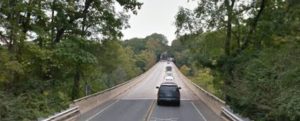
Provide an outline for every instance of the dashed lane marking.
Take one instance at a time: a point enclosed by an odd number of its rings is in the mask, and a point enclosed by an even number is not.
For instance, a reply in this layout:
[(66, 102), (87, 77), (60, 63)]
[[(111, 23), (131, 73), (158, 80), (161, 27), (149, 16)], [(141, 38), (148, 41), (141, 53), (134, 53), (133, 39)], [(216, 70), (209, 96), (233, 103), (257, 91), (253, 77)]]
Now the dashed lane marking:
[(86, 120), (86, 121), (90, 121), (91, 120), (97, 116), (102, 113), (109, 108), (118, 102), (120, 100), (116, 100), (116, 101), (110, 104), (101, 110), (97, 113)]
[(208, 121), (206, 119), (201, 112), (195, 105), (193, 102), (191, 102), (193, 106), (202, 118), (204, 121)]

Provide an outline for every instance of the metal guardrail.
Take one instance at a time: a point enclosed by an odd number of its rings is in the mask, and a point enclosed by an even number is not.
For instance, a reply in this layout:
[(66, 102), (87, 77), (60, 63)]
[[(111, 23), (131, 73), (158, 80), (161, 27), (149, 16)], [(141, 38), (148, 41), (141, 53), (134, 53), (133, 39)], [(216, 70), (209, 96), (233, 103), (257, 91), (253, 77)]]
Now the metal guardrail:
[(232, 121), (245, 121), (245, 120), (237, 116), (235, 115), (237, 114), (235, 114), (230, 110), (225, 107), (222, 107), (222, 112), (221, 113), (228, 119)]
[(72, 116), (76, 115), (80, 113), (78, 106), (74, 107), (73, 107), (63, 111), (47, 118), (42, 120), (43, 121), (60, 121), (69, 120), (67, 119), (74, 117)]

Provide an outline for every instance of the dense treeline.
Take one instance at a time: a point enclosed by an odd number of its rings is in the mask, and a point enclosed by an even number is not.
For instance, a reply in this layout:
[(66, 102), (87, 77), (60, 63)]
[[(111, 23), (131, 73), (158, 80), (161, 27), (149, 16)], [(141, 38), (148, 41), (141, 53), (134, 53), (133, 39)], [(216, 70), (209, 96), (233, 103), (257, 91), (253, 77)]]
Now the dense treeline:
[(172, 42), (173, 55), (175, 56), (177, 65), (181, 67), (181, 71), (188, 75), (196, 82), (224, 99), (228, 105), (237, 112), (254, 120), (269, 121), (296, 121), (300, 120), (300, 81), (300, 32), (299, 28), (300, 24), (300, 2), (297, 0), (280, 0), (272, 1), (266, 0), (252, 1), (229, 0), (213, 1), (199, 0), (198, 6), (195, 10), (191, 10), (184, 8), (180, 8), (177, 15), (175, 24), (177, 28), (178, 39)]
[(134, 38), (127, 40), (125, 40), (124, 45), (127, 47), (131, 48), (136, 56), (137, 60), (136, 61), (136, 65), (137, 65), (144, 71), (148, 69), (158, 61), (160, 60), (160, 58), (161, 54), (168, 51), (169, 47), (170, 46), (167, 46), (168, 41), (166, 37), (165, 36), (161, 34), (154, 33), (144, 38)]
[[(130, 12), (136, 14), (142, 3), (132, 0), (71, 0), (64, 1), (58, 0), (44, 1), (46, 0), (1, 0), (0, 3), (0, 121), (36, 120), (41, 117), (46, 117), (55, 112), (65, 109), (72, 100), (89, 94), (97, 92), (123, 82), (141, 73), (151, 67), (157, 60), (157, 53), (161, 52), (166, 45), (166, 40), (164, 36), (159, 34), (154, 34), (147, 37), (144, 41), (146, 46), (140, 49), (136, 46), (130, 46), (130, 40), (124, 42), (119, 40), (122, 35), (121, 29), (128, 27), (127, 20), (128, 22)], [(120, 12), (115, 10), (116, 3), (124, 9)]]

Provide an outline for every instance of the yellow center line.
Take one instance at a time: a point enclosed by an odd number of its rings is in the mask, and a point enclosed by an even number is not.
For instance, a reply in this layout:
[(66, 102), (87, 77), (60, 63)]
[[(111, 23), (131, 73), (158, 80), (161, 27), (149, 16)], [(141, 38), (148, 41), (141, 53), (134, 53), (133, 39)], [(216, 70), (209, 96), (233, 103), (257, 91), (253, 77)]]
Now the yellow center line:
[(155, 102), (157, 101), (153, 100), (152, 100), (151, 104), (148, 109), (146, 115), (144, 119), (144, 121), (150, 121), (151, 116), (155, 108)]

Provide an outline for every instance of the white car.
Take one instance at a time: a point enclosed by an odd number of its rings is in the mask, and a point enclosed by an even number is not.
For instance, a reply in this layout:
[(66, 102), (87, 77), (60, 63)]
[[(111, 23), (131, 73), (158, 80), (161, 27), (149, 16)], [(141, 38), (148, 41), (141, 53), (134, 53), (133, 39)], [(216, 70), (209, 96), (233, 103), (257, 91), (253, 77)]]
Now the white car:
[(173, 73), (171, 72), (166, 72), (166, 76), (173, 76)]
[(166, 76), (165, 79), (167, 81), (173, 81), (174, 79), (174, 77), (172, 76)]

